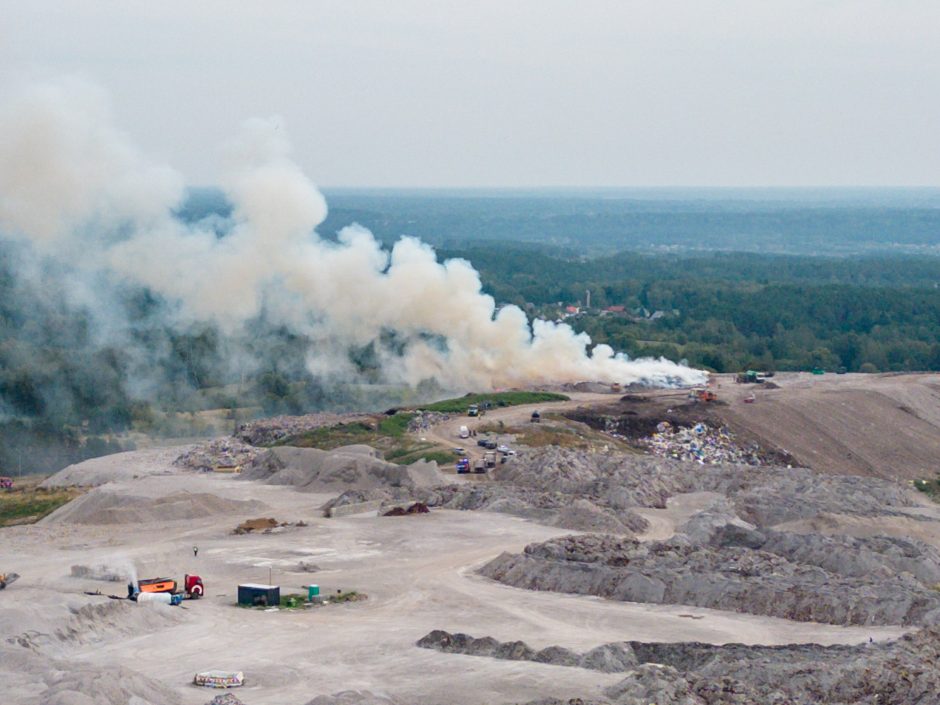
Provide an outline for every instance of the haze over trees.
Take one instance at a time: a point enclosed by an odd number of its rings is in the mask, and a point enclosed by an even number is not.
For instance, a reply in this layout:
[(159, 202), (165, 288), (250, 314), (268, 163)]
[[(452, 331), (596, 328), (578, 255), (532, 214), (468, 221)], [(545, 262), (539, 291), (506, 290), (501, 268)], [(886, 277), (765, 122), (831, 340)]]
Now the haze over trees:
[[(631, 356), (660, 356), (721, 373), (749, 368), (796, 370), (817, 367), (858, 371), (940, 370), (940, 258), (935, 255), (940, 199), (931, 191), (840, 194), (826, 191), (798, 197), (784, 192), (677, 199), (652, 191), (644, 197), (573, 193), (447, 193), (347, 192), (327, 194), (335, 207), (319, 232), (328, 239), (339, 226), (362, 221), (387, 243), (404, 234), (423, 236), (437, 245), (440, 258), (461, 257), (470, 260), (496, 302), (517, 304), (531, 317), (560, 318), (568, 306), (584, 306), (591, 291), (591, 309), (565, 319), (578, 330)], [(255, 415), (374, 406), (402, 397), (402, 390), (383, 390), (375, 347), (351, 348), (347, 355), (360, 383), (352, 385), (313, 375), (305, 361), (312, 341), (259, 318), (251, 327), (253, 339), (239, 341), (256, 359), (250, 366), (233, 365), (226, 334), (208, 324), (167, 327), (161, 299), (143, 287), (126, 285), (115, 303), (130, 326), (126, 345), (97, 337), (96, 313), (77, 305), (66, 281), (51, 271), (42, 279), (22, 277), (15, 245), (0, 241), (0, 472), (14, 473), (48, 469), (127, 446), (131, 429), (150, 435), (190, 436)], [(224, 228), (229, 208), (217, 191), (195, 190), (178, 217)], [(434, 396), (439, 390), (430, 381), (408, 394), (412, 400)]]

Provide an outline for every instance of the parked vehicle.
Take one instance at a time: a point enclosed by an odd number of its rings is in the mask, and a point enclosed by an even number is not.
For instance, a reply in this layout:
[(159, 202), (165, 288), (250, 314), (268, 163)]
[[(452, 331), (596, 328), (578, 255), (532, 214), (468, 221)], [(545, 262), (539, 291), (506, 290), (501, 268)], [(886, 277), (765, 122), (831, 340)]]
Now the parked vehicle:
[(197, 599), (205, 594), (204, 585), (201, 576), (186, 574), (184, 578), (182, 591), (179, 590), (178, 582), (170, 578), (139, 579), (136, 584), (128, 582), (128, 597), (134, 599), (141, 593), (167, 593), (173, 595), (184, 594), (191, 599)]
[(457, 461), (456, 466), (456, 473), (460, 474), (470, 473), (470, 463), (468, 458), (464, 457)]
[(464, 439), (470, 437), (470, 433), (467, 426), (461, 426), (458, 434), (460, 438)]
[(532, 423), (540, 423), (541, 417), (540, 412), (538, 411), (533, 411), (531, 415), (530, 420)]

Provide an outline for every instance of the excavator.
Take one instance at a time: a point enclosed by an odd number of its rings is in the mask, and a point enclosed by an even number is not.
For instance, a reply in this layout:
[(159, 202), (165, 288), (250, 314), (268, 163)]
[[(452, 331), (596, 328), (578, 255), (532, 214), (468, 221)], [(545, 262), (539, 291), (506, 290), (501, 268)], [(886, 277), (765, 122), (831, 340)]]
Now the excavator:
[(19, 575), (15, 573), (8, 573), (4, 574), (0, 574), (0, 590), (4, 589), (10, 584), (18, 579)]

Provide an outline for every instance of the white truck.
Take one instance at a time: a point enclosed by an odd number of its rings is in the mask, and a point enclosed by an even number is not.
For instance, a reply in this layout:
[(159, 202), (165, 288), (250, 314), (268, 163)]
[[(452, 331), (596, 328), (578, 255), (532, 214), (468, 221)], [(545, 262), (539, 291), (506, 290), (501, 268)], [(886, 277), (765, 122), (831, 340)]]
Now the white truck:
[(467, 426), (463, 425), (464, 426), (460, 426), (458, 436), (463, 439), (469, 438), (470, 434), (469, 430)]

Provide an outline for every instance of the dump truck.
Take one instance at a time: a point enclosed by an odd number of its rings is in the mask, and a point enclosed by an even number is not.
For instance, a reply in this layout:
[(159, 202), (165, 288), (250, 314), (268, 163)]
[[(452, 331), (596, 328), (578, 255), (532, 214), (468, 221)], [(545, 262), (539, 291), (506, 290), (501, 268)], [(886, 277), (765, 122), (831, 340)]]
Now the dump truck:
[(9, 585), (14, 582), (19, 578), (19, 575), (11, 572), (12, 573), (0, 574), (0, 590), (5, 589)]
[(487, 466), (483, 459), (475, 459), (473, 466), (473, 472), (477, 474), (482, 474), (486, 472)]
[(484, 455), (483, 460), (486, 468), (489, 469), (495, 468), (497, 464), (497, 453), (494, 451), (487, 451)]
[(128, 582), (128, 597), (133, 599), (140, 593), (167, 593), (173, 595), (184, 594), (191, 599), (197, 599), (204, 595), (204, 585), (200, 576), (186, 574), (184, 578), (182, 591), (180, 591), (178, 583), (170, 578), (141, 579), (137, 581), (136, 585), (132, 582)]

